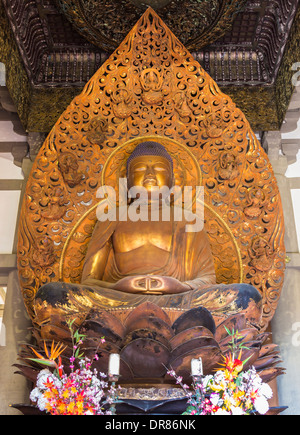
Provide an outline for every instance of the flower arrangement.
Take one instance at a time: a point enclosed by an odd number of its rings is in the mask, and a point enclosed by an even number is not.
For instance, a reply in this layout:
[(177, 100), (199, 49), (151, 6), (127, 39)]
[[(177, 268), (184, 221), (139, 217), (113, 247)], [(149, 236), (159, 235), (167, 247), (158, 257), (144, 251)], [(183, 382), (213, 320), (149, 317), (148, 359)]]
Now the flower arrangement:
[[(268, 384), (264, 384), (254, 368), (251, 368), (244, 373), (243, 369), (246, 363), (250, 358), (244, 361), (241, 361), (242, 352), (244, 348), (243, 343), (239, 343), (240, 338), (238, 332), (226, 330), (232, 339), (229, 345), (230, 351), (228, 355), (224, 359), (224, 363), (220, 369), (213, 375), (194, 377), (192, 389), (187, 385), (182, 383), (182, 378), (176, 375), (174, 369), (168, 372), (185, 391), (188, 398), (188, 407), (183, 415), (239, 415), (266, 414), (269, 409), (268, 399), (272, 399), (273, 393)], [(238, 349), (239, 355), (235, 355)]]
[[(66, 374), (62, 365), (61, 355), (65, 350), (62, 345), (52, 345), (50, 352), (44, 344), (46, 358), (42, 355), (32, 349), (37, 358), (29, 358), (33, 361), (52, 368), (52, 372), (49, 368), (43, 370), (38, 374), (37, 379), (36, 386), (30, 394), (30, 398), (32, 402), (36, 403), (39, 409), (53, 415), (111, 415), (114, 409), (113, 405), (117, 397), (117, 390), (114, 383), (109, 384), (107, 375), (103, 373), (98, 373), (96, 369), (92, 370), (91, 368), (93, 361), (80, 354), (80, 344), (82, 344), (85, 336), (76, 332), (74, 333), (72, 327), (73, 322), (69, 323), (73, 345), (73, 353), (70, 359), (69, 374)], [(79, 368), (74, 368), (77, 361)], [(96, 353), (94, 359), (98, 358)], [(105, 342), (104, 337), (101, 342)]]

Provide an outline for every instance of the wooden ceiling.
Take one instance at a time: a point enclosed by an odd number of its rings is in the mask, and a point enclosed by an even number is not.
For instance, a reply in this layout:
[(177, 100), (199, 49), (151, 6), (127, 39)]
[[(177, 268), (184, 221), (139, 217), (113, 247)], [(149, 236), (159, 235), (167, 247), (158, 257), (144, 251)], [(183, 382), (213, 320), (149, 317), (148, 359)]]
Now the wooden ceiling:
[[(138, 0), (25, 0), (0, 0), (0, 61), (6, 63), (7, 85), (17, 107), (22, 122), (27, 131), (49, 132), (58, 117), (123, 39), (144, 11), (145, 4)], [(293, 91), (292, 80), (292, 65), (299, 60), (300, 33), (299, 0), (201, 0), (150, 0), (146, 3), (151, 4), (175, 34), (192, 52), (194, 56), (219, 85), (223, 91), (229, 95), (244, 112), (255, 130), (262, 131), (280, 129)]]

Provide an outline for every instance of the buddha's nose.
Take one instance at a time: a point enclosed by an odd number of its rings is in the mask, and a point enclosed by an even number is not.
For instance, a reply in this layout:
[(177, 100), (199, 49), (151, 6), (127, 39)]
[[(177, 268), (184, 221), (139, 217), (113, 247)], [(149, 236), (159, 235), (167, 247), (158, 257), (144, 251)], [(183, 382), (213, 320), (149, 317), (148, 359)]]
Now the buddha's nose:
[(152, 166), (147, 166), (147, 168), (145, 172), (145, 179), (146, 177), (149, 178), (156, 178), (156, 174), (155, 171), (154, 171)]
[(144, 183), (147, 182), (157, 183), (157, 178), (155, 172), (152, 167), (148, 166), (144, 176)]

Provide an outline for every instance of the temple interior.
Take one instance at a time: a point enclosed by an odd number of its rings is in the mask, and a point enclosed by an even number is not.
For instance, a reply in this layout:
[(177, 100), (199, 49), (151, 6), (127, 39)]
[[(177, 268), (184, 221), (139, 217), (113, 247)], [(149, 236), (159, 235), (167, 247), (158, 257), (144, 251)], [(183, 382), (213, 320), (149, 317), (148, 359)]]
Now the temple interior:
[[(96, 323), (111, 334), (111, 348), (102, 348), (106, 366), (110, 353), (121, 353), (121, 378), (128, 387), (161, 384), (167, 379), (161, 367), (171, 359), (185, 378), (191, 348), (183, 363), (176, 353), (166, 351), (186, 329), (196, 327), (196, 310), (205, 309), (201, 325), (209, 330), (209, 347), (222, 348), (220, 326), (246, 312), (244, 328), (257, 328), (260, 334), (269, 333), (267, 343), (278, 346), (282, 369), (278, 378), (273, 365), (266, 376), (273, 390), (271, 408), (287, 407), (281, 414), (300, 415), (300, 12), (300, 0), (183, 0), (107, 0), (87, 1), (83, 9), (80, 0), (0, 0), (0, 415), (20, 415), (29, 403), (31, 385), (19, 366), (20, 346), (55, 339), (67, 343), (64, 320), (69, 315), (95, 344), (101, 337), (95, 333)], [(149, 259), (144, 274), (138, 258), (125, 257), (132, 239), (128, 238), (126, 249), (116, 243), (118, 233), (107, 235), (98, 222), (95, 230), (96, 193), (101, 183), (118, 189), (118, 179), (126, 176), (126, 160), (136, 147), (148, 141), (162, 144), (169, 154), (153, 154), (173, 159), (175, 182), (205, 186), (205, 226), (215, 262), (216, 281), (203, 281), (192, 261), (197, 254), (197, 243), (174, 232), (168, 267), (151, 271), (151, 252), (162, 265), (165, 257), (157, 247), (141, 253), (139, 259)], [(149, 381), (137, 345), (148, 338), (152, 347), (159, 342), (159, 364), (150, 360), (153, 381)], [(98, 258), (100, 243), (114, 243), (105, 261), (105, 271), (96, 275), (88, 260)], [(155, 316), (161, 319), (160, 339), (140, 319), (150, 311), (148, 303), (155, 303)], [(129, 274), (128, 270), (135, 270), (131, 275), (158, 275), (158, 282), (126, 283), (125, 288), (114, 284)], [(262, 302), (251, 296), (248, 306), (241, 294), (245, 284), (261, 293)], [(159, 278), (175, 270), (181, 292)], [(68, 299), (68, 308), (53, 300), (53, 288)], [(216, 299), (236, 296), (235, 305), (217, 305)], [(182, 272), (180, 252), (191, 254), (188, 266)], [(212, 368), (218, 359), (213, 351), (204, 360)], [(199, 296), (199, 282), (210, 291)], [(142, 294), (134, 285), (146, 286), (148, 293)], [(136, 234), (143, 227), (136, 224), (130, 234)], [(189, 303), (181, 294), (189, 288)], [(63, 170), (63, 157), (71, 169)], [(82, 273), (92, 279), (92, 284), (82, 278)], [(257, 309), (262, 309), (262, 318), (257, 320)], [(215, 157), (223, 142), (221, 156)], [(134, 340), (136, 330), (142, 335)], [(205, 338), (197, 336), (197, 344)], [(155, 289), (162, 284), (162, 293)]]

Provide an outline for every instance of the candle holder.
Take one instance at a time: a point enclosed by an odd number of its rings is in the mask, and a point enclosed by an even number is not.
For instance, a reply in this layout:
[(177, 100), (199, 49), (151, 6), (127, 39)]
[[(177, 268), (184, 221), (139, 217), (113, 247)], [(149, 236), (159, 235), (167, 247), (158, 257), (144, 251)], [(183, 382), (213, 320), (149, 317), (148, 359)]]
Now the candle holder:
[(201, 383), (203, 378), (203, 375), (195, 375), (193, 376), (192, 377), (194, 382), (197, 383)]
[(111, 384), (113, 388), (112, 389), (113, 392), (112, 397), (112, 402), (110, 407), (110, 411), (112, 415), (116, 415), (116, 405), (117, 397), (115, 393), (115, 388), (116, 384), (119, 380), (120, 376), (120, 355), (118, 354), (111, 354), (109, 359), (108, 378), (108, 379)]
[(112, 396), (112, 402), (110, 406), (110, 409), (111, 415), (116, 415), (116, 405), (118, 398), (115, 392), (116, 383), (119, 381), (120, 375), (113, 375), (109, 374), (108, 377), (110, 384), (111, 382), (112, 389), (112, 393), (111, 398)]
[(204, 390), (202, 381), (203, 379), (203, 366), (202, 359), (201, 357), (197, 359), (192, 359), (191, 364), (191, 375), (193, 379), (193, 382), (195, 387), (196, 399), (202, 403), (204, 402), (205, 398)]
[(202, 359), (201, 357), (197, 359), (192, 359), (191, 364), (191, 374), (193, 378), (198, 378), (198, 377), (202, 378), (203, 374), (203, 366)]
[(119, 380), (120, 379), (120, 375), (115, 375), (109, 374), (108, 377), (109, 382), (110, 382), (115, 385)]

